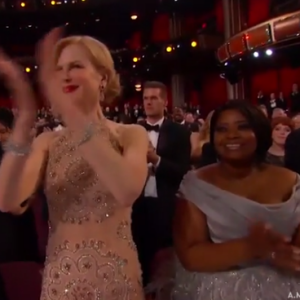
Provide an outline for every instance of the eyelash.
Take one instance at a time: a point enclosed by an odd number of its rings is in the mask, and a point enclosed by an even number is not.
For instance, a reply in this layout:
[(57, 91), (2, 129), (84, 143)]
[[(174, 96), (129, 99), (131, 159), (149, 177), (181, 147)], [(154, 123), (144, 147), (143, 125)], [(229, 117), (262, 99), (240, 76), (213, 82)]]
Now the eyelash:
[[(80, 65), (72, 65), (71, 64), (70, 69), (77, 68), (82, 68), (82, 66)], [(58, 71), (62, 71), (64, 69), (62, 68), (57, 68), (56, 70)]]

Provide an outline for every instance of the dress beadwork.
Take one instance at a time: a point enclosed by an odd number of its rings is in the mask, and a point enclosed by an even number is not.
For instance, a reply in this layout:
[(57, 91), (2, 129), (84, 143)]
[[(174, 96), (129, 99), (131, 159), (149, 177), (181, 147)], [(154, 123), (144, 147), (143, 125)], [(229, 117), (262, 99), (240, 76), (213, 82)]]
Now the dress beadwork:
[[(71, 135), (66, 129), (53, 143), (50, 148), (45, 180), (45, 193), (47, 197), (49, 210), (49, 237), (47, 249), (47, 256), (44, 273), (41, 300), (143, 300), (144, 296), (141, 281), (141, 273), (136, 250), (131, 233), (131, 208), (120, 207), (114, 198), (101, 183), (93, 169), (79, 154), (71, 144)], [(122, 150), (116, 139), (107, 129), (107, 136), (112, 146), (112, 150), (121, 153)]]

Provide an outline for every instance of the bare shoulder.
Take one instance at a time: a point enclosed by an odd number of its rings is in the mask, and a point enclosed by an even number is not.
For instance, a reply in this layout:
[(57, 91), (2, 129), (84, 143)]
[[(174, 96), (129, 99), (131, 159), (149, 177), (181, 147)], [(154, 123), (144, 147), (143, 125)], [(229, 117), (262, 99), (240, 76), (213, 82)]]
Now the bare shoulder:
[(120, 124), (118, 130), (121, 140), (126, 141), (134, 139), (132, 138), (136, 139), (147, 140), (147, 145), (148, 143), (148, 136), (147, 132), (143, 126), (136, 124)]
[(276, 186), (280, 186), (284, 189), (290, 190), (294, 187), (297, 181), (298, 177), (297, 173), (285, 168), (273, 165), (266, 165), (266, 176), (271, 180), (275, 187)]
[(201, 179), (210, 181), (210, 177), (211, 179), (214, 175), (217, 169), (217, 163), (213, 164), (211, 164), (204, 167), (202, 167), (196, 170), (196, 172), (197, 176)]

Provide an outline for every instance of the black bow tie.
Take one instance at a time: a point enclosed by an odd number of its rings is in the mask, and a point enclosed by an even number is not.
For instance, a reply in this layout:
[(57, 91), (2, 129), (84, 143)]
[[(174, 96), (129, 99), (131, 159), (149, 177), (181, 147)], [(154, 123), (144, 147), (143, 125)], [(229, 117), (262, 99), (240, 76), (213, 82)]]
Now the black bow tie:
[(152, 131), (159, 132), (160, 126), (158, 125), (151, 125), (147, 123), (145, 125), (145, 129), (148, 131)]

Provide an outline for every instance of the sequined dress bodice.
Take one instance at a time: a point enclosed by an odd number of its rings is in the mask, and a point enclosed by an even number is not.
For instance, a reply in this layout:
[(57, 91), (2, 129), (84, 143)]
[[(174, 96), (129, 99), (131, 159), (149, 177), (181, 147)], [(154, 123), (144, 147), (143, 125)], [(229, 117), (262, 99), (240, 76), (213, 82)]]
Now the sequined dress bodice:
[[(115, 300), (122, 300), (143, 299), (140, 281), (140, 266), (138, 262), (136, 249), (131, 234), (131, 208), (125, 208), (120, 206), (111, 194), (100, 181), (92, 168), (73, 146), (71, 134), (65, 131), (56, 138), (50, 147), (45, 180), (45, 194), (47, 198), (49, 211), (49, 237), (47, 249), (47, 257), (43, 281), (42, 300), (96, 300), (100, 299)], [(114, 136), (108, 131), (108, 138), (112, 146), (112, 151), (122, 152), (121, 147)]]

